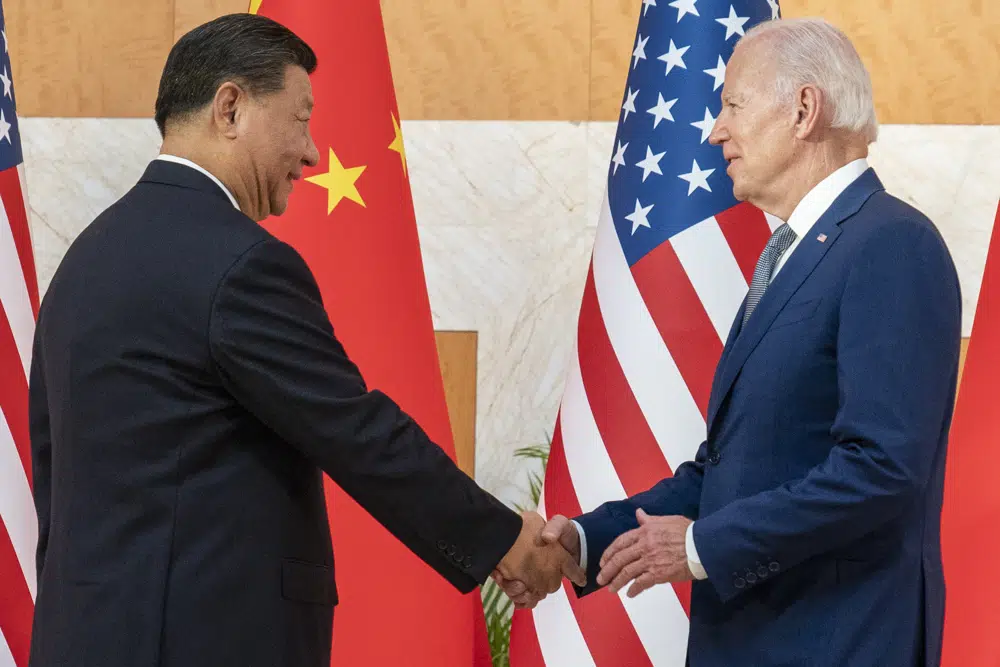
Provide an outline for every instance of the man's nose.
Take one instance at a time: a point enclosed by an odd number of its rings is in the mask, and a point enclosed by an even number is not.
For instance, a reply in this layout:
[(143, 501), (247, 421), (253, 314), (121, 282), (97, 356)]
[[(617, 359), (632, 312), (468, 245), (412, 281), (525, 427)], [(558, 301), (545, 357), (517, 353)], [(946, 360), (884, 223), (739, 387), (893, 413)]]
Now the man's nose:
[(317, 146), (310, 136), (308, 151), (304, 159), (305, 164), (310, 167), (315, 167), (319, 164), (320, 156)]
[(718, 122), (718, 119), (708, 138), (709, 143), (713, 145), (720, 145), (729, 138), (728, 132), (724, 124)]

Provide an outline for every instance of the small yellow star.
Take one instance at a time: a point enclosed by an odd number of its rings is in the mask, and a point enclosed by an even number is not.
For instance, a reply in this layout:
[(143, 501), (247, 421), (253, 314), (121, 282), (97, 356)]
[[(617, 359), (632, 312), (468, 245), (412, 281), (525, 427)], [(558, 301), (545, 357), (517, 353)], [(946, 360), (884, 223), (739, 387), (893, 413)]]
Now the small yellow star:
[(309, 182), (328, 189), (328, 215), (333, 211), (343, 198), (347, 198), (365, 207), (366, 205), (356, 186), (356, 182), (367, 166), (345, 168), (331, 147), (329, 153), (329, 172), (305, 179)]
[(408, 176), (407, 167), (407, 162), (402, 134), (400, 125), (393, 113), (392, 115), (392, 119), (395, 135), (393, 142), (389, 145), (389, 149), (399, 153), (402, 161), (402, 166), (404, 171), (404, 175)]
[(262, 0), (250, 0), (249, 13), (253, 14), (257, 14), (262, 3)]

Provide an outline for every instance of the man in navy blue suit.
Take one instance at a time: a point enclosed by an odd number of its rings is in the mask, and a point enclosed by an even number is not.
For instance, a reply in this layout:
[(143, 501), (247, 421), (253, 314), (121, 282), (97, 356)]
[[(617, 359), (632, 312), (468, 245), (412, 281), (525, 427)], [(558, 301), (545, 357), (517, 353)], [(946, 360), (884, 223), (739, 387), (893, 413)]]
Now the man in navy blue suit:
[[(960, 332), (960, 290), (953, 262), (937, 230), (923, 214), (888, 194), (865, 159), (878, 132), (869, 77), (851, 42), (837, 29), (820, 20), (778, 20), (751, 29), (737, 47), (728, 66), (721, 111), (709, 140), (723, 149), (736, 195), (787, 222), (775, 230), (758, 262), (746, 301), (735, 319), (714, 378), (707, 421), (707, 436), (696, 456), (650, 490), (576, 518), (553, 517), (542, 536), (577, 553), (589, 576), (581, 596), (605, 585), (633, 596), (654, 585), (693, 580), (688, 658), (691, 667), (780, 666), (913, 667), (939, 665), (944, 611), (944, 591), (939, 533), (946, 446), (956, 386)], [(521, 607), (538, 601), (506, 580)]]

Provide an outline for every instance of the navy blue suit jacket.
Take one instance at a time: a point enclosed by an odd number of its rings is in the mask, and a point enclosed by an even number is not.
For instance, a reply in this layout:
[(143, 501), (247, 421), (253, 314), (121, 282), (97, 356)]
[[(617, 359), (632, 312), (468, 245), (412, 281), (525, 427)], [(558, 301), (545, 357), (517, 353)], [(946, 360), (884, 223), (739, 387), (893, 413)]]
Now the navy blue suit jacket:
[(707, 438), (695, 457), (653, 488), (625, 501), (608, 503), (578, 519), (587, 535), (590, 582), (595, 581), (601, 554), (618, 535), (635, 527), (638, 506), (653, 515), (683, 515), (695, 520), (694, 539), (709, 579), (693, 583), (688, 657), (691, 667), (774, 666), (778, 665), (912, 667), (939, 664), (945, 597), (939, 535), (945, 456), (958, 370), (961, 301), (956, 269), (937, 230), (923, 214), (888, 194), (870, 169), (844, 191), (793, 252), (742, 331), (738, 314), (715, 374), (708, 413)]

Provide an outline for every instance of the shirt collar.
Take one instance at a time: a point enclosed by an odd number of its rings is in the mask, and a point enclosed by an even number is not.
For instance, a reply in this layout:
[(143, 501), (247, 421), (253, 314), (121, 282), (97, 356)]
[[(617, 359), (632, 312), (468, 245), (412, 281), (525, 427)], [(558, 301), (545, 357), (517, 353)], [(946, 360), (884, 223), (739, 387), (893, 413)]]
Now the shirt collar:
[(159, 154), (156, 159), (186, 166), (199, 172), (211, 179), (226, 195), (236, 209), (239, 210), (239, 204), (228, 188), (215, 176), (207, 170), (199, 165), (187, 159), (167, 154)]
[(787, 222), (798, 238), (803, 238), (843, 192), (870, 167), (866, 158), (861, 158), (848, 163), (825, 178), (806, 194), (792, 212)]

